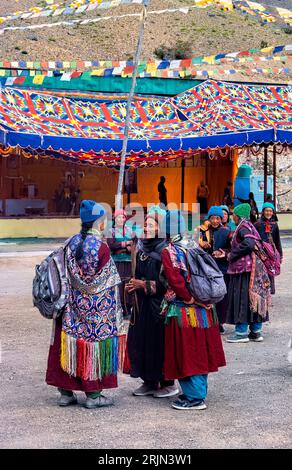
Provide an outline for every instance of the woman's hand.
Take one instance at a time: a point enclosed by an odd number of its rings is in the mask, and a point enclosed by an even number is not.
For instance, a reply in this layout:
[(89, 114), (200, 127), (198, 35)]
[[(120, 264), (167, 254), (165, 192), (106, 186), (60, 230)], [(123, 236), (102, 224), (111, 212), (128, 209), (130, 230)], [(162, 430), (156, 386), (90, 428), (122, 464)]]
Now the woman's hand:
[(201, 242), (201, 246), (203, 249), (207, 249), (211, 248), (211, 245), (207, 242)]
[(140, 289), (144, 289), (145, 287), (145, 281), (137, 279), (132, 278), (129, 282), (125, 287), (128, 292), (131, 293), (135, 291)]
[(213, 305), (211, 304), (204, 304), (197, 301), (196, 302), (195, 301), (196, 305), (200, 306), (206, 309), (207, 310), (212, 309)]
[(196, 304), (197, 306), (201, 306), (205, 308), (206, 309), (210, 309), (212, 308), (212, 304), (204, 304), (199, 302), (192, 297), (189, 302), (185, 301), (184, 300), (184, 304), (189, 305)]
[(224, 258), (226, 257), (226, 253), (220, 248), (219, 250), (216, 250), (212, 253), (213, 257), (218, 258)]
[(130, 241), (126, 243), (126, 248), (128, 252), (131, 252), (133, 244), (133, 243), (134, 242)]

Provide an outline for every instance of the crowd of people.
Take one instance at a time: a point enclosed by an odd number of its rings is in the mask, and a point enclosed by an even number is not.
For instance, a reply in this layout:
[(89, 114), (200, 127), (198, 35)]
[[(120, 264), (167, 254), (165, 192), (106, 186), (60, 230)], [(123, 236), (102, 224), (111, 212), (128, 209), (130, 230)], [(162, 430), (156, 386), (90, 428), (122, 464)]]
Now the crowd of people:
[[(234, 326), (234, 332), (226, 338), (229, 343), (263, 342), (262, 324), (268, 320), (271, 295), (275, 293), (274, 276), (268, 272), (260, 255), (258, 241), (263, 240), (272, 246), (282, 259), (283, 255), (274, 204), (269, 202), (264, 203), (260, 218), (253, 223), (251, 201), (241, 203), (233, 209), (233, 221), (230, 212), (230, 202), (226, 191), (224, 205), (210, 207), (203, 223), (199, 228), (199, 242), (190, 236), (182, 212), (154, 206), (146, 214), (144, 228), (130, 225), (126, 212), (120, 208), (114, 213), (112, 227), (104, 237), (106, 212), (101, 204), (85, 200), (80, 205), (81, 231), (70, 239), (66, 256), (70, 286), (70, 295), (62, 317), (57, 319), (50, 348), (46, 381), (60, 390), (59, 406), (66, 406), (77, 403), (76, 390), (86, 392), (86, 408), (95, 408), (112, 405), (112, 400), (102, 394), (102, 390), (117, 387), (117, 374), (120, 366), (124, 372), (142, 380), (142, 384), (132, 392), (135, 397), (151, 396), (155, 398), (175, 397), (171, 407), (180, 410), (205, 410), (208, 385), (208, 375), (226, 365), (222, 341), (226, 323)], [(214, 259), (226, 285), (226, 294), (218, 303), (211, 304), (195, 298), (190, 286), (190, 271), (187, 252), (197, 247)], [(128, 331), (125, 337), (125, 319), (129, 321)], [(161, 199), (166, 198), (161, 180)], [(201, 190), (199, 198), (205, 197), (206, 191)]]

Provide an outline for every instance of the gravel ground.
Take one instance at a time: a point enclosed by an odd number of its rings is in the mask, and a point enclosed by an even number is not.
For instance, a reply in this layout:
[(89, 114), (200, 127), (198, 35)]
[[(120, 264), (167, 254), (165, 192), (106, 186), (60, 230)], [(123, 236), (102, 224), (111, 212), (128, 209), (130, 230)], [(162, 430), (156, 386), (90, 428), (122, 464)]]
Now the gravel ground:
[[(46, 385), (44, 380), (51, 323), (40, 316), (31, 306), (31, 284), (34, 267), (39, 257), (0, 257), (1, 332), (2, 362), (0, 366), (0, 448), (113, 448), (117, 449), (150, 448), (162, 449), (179, 448), (291, 448), (292, 443), (291, 430), (291, 366), (287, 361), (287, 345), (291, 330), (291, 303), (292, 247), (286, 245), (283, 272), (277, 283), (277, 292), (271, 317), (271, 323), (264, 326), (265, 342), (235, 345), (224, 342), (228, 365), (218, 373), (210, 375), (209, 386), (208, 407), (206, 411), (184, 413), (172, 410), (168, 399), (134, 398), (130, 393), (140, 382), (127, 376), (121, 376), (119, 389), (106, 393), (115, 398), (115, 407), (103, 410), (87, 410), (79, 406), (62, 410), (56, 405), (57, 393), (55, 389)], [(78, 393), (80, 403), (84, 400), (83, 394)]]
[(265, 5), (269, 5), (283, 8), (292, 9), (292, 0), (268, 0), (260, 1), (262, 0), (257, 0), (257, 4), (258, 3)]

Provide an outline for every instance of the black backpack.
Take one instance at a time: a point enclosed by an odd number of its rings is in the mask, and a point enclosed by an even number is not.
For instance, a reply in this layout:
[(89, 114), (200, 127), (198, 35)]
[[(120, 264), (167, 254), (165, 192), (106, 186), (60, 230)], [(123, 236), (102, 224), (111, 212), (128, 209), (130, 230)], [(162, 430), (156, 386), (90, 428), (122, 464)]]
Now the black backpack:
[(192, 295), (198, 302), (206, 304), (215, 304), (221, 301), (227, 293), (224, 277), (213, 257), (207, 253), (200, 247), (196, 247), (184, 250), (189, 268), (190, 278), (190, 283), (188, 287)]
[(33, 305), (37, 307), (42, 316), (48, 319), (55, 319), (61, 315), (68, 301), (69, 295), (69, 281), (67, 273), (66, 260), (66, 249), (71, 239), (70, 239), (61, 247), (54, 251), (46, 258), (42, 261), (40, 265), (36, 265), (32, 291), (33, 301)]

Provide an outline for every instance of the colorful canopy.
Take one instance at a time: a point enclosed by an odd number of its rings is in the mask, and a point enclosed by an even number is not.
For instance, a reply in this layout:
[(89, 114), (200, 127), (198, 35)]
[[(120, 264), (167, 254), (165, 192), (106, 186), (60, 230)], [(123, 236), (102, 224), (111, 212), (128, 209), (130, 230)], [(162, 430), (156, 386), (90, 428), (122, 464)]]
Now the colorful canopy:
[[(195, 150), (221, 148), (266, 143), (292, 143), (292, 86), (245, 85), (210, 80), (202, 83), (189, 90), (169, 99), (152, 98), (134, 101), (132, 105), (127, 164), (138, 165), (157, 162), (170, 157), (183, 156)], [(122, 144), (126, 107), (125, 100), (114, 100), (104, 101), (74, 97), (64, 97), (52, 92), (38, 92), (8, 87), (3, 87), (0, 92), (0, 144), (4, 147), (20, 147), (30, 152), (53, 157), (98, 164), (118, 165)]]

